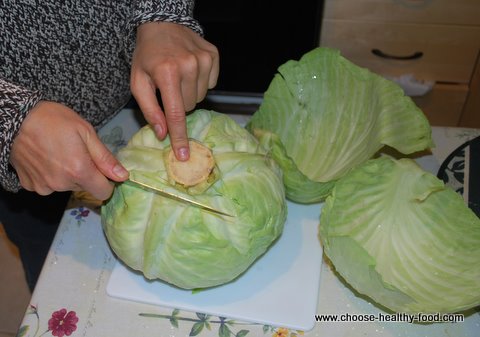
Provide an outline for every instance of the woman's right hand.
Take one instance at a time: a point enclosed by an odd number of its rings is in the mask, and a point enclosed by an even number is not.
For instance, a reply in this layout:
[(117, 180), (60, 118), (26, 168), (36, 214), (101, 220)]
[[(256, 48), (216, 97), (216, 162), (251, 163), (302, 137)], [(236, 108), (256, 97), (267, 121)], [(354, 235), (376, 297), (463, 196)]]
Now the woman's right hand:
[(55, 191), (86, 191), (99, 200), (104, 200), (111, 196), (113, 189), (113, 181), (119, 182), (128, 179), (128, 173), (98, 137), (93, 127), (73, 110), (61, 104), (48, 101), (40, 101), (28, 114), (22, 124), (12, 146), (10, 158), (10, 163), (16, 171), (22, 187), (30, 191), (34, 191), (42, 195), (47, 195)]

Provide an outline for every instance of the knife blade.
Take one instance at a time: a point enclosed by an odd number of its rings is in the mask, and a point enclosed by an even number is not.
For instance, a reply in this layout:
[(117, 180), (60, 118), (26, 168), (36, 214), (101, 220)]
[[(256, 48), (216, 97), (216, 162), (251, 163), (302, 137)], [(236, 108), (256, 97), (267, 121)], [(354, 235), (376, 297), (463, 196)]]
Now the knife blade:
[(231, 217), (235, 217), (235, 216), (222, 211), (197, 201), (190, 199), (178, 194), (168, 191), (162, 189), (148, 184), (130, 176), (127, 182), (130, 182), (143, 188), (168, 198), (183, 202), (210, 212), (221, 215)]

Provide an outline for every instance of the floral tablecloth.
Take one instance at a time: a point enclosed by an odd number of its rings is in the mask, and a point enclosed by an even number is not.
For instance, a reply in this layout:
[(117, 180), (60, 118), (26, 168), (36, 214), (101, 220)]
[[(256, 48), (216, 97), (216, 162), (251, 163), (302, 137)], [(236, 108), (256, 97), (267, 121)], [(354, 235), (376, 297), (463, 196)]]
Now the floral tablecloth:
[[(221, 337), (264, 336), (280, 337), (307, 336), (369, 336), (480, 337), (480, 311), (472, 310), (461, 317), (451, 316), (448, 322), (427, 324), (409, 323), (403, 316), (389, 316), (384, 311), (356, 293), (342, 282), (327, 263), (323, 262), (315, 327), (309, 331), (300, 331), (219, 317), (112, 298), (107, 295), (105, 289), (116, 260), (106, 241), (100, 224), (99, 203), (85, 194), (77, 193), (71, 200), (62, 220), (17, 336), (33, 337), (44, 336), (138, 337), (149, 336), (217, 336)], [(433, 154), (418, 159), (422, 166), (434, 172), (453, 150), (466, 141), (480, 135), (480, 129), (433, 128), (433, 135), (436, 145)], [(143, 122), (136, 111), (125, 109), (100, 131), (101, 138), (114, 152), (123, 146)], [(371, 322), (362, 321), (368, 314), (377, 317), (386, 314), (390, 321), (378, 320)], [(239, 124), (245, 124), (249, 116), (231, 115)], [(463, 322), (456, 322), (460, 317)]]

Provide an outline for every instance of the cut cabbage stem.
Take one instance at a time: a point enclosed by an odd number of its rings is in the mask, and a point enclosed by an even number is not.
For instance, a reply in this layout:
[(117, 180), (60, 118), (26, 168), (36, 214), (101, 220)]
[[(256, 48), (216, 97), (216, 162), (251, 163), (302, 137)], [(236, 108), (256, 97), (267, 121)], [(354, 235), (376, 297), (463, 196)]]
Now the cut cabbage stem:
[(168, 174), (175, 182), (184, 186), (185, 187), (189, 187), (197, 185), (207, 180), (213, 171), (215, 166), (215, 162), (212, 151), (206, 146), (195, 140), (189, 140), (190, 152), (190, 158), (186, 161), (179, 161), (176, 157), (172, 148), (169, 152), (166, 165)]

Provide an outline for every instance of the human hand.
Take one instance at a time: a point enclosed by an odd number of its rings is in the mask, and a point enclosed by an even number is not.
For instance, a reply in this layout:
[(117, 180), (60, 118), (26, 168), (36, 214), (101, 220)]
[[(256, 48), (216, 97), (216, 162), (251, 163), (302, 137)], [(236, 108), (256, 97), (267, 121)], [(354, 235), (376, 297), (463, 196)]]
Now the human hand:
[[(168, 131), (175, 156), (180, 160), (187, 160), (189, 156), (188, 138), (186, 127), (186, 112), (194, 109), (195, 105), (205, 97), (207, 90), (215, 86), (219, 71), (219, 58), (217, 48), (190, 29), (179, 24), (162, 22), (154, 22), (141, 25), (137, 30), (136, 48), (133, 55), (131, 75), (131, 91), (149, 124), (153, 126), (157, 136), (161, 139), (165, 138)], [(159, 89), (163, 107), (163, 111), (159, 104), (156, 95), (156, 89)]]
[(113, 184), (109, 179), (116, 181), (125, 181), (128, 177), (128, 173), (100, 140), (92, 126), (75, 112), (62, 104), (46, 101), (40, 101), (28, 114), (22, 124), (18, 134), (15, 138), (11, 149), (10, 162), (16, 171), (22, 187), (30, 191), (34, 191), (41, 195), (47, 195), (55, 191), (87, 191), (97, 199), (104, 200), (110, 196), (113, 190)]

